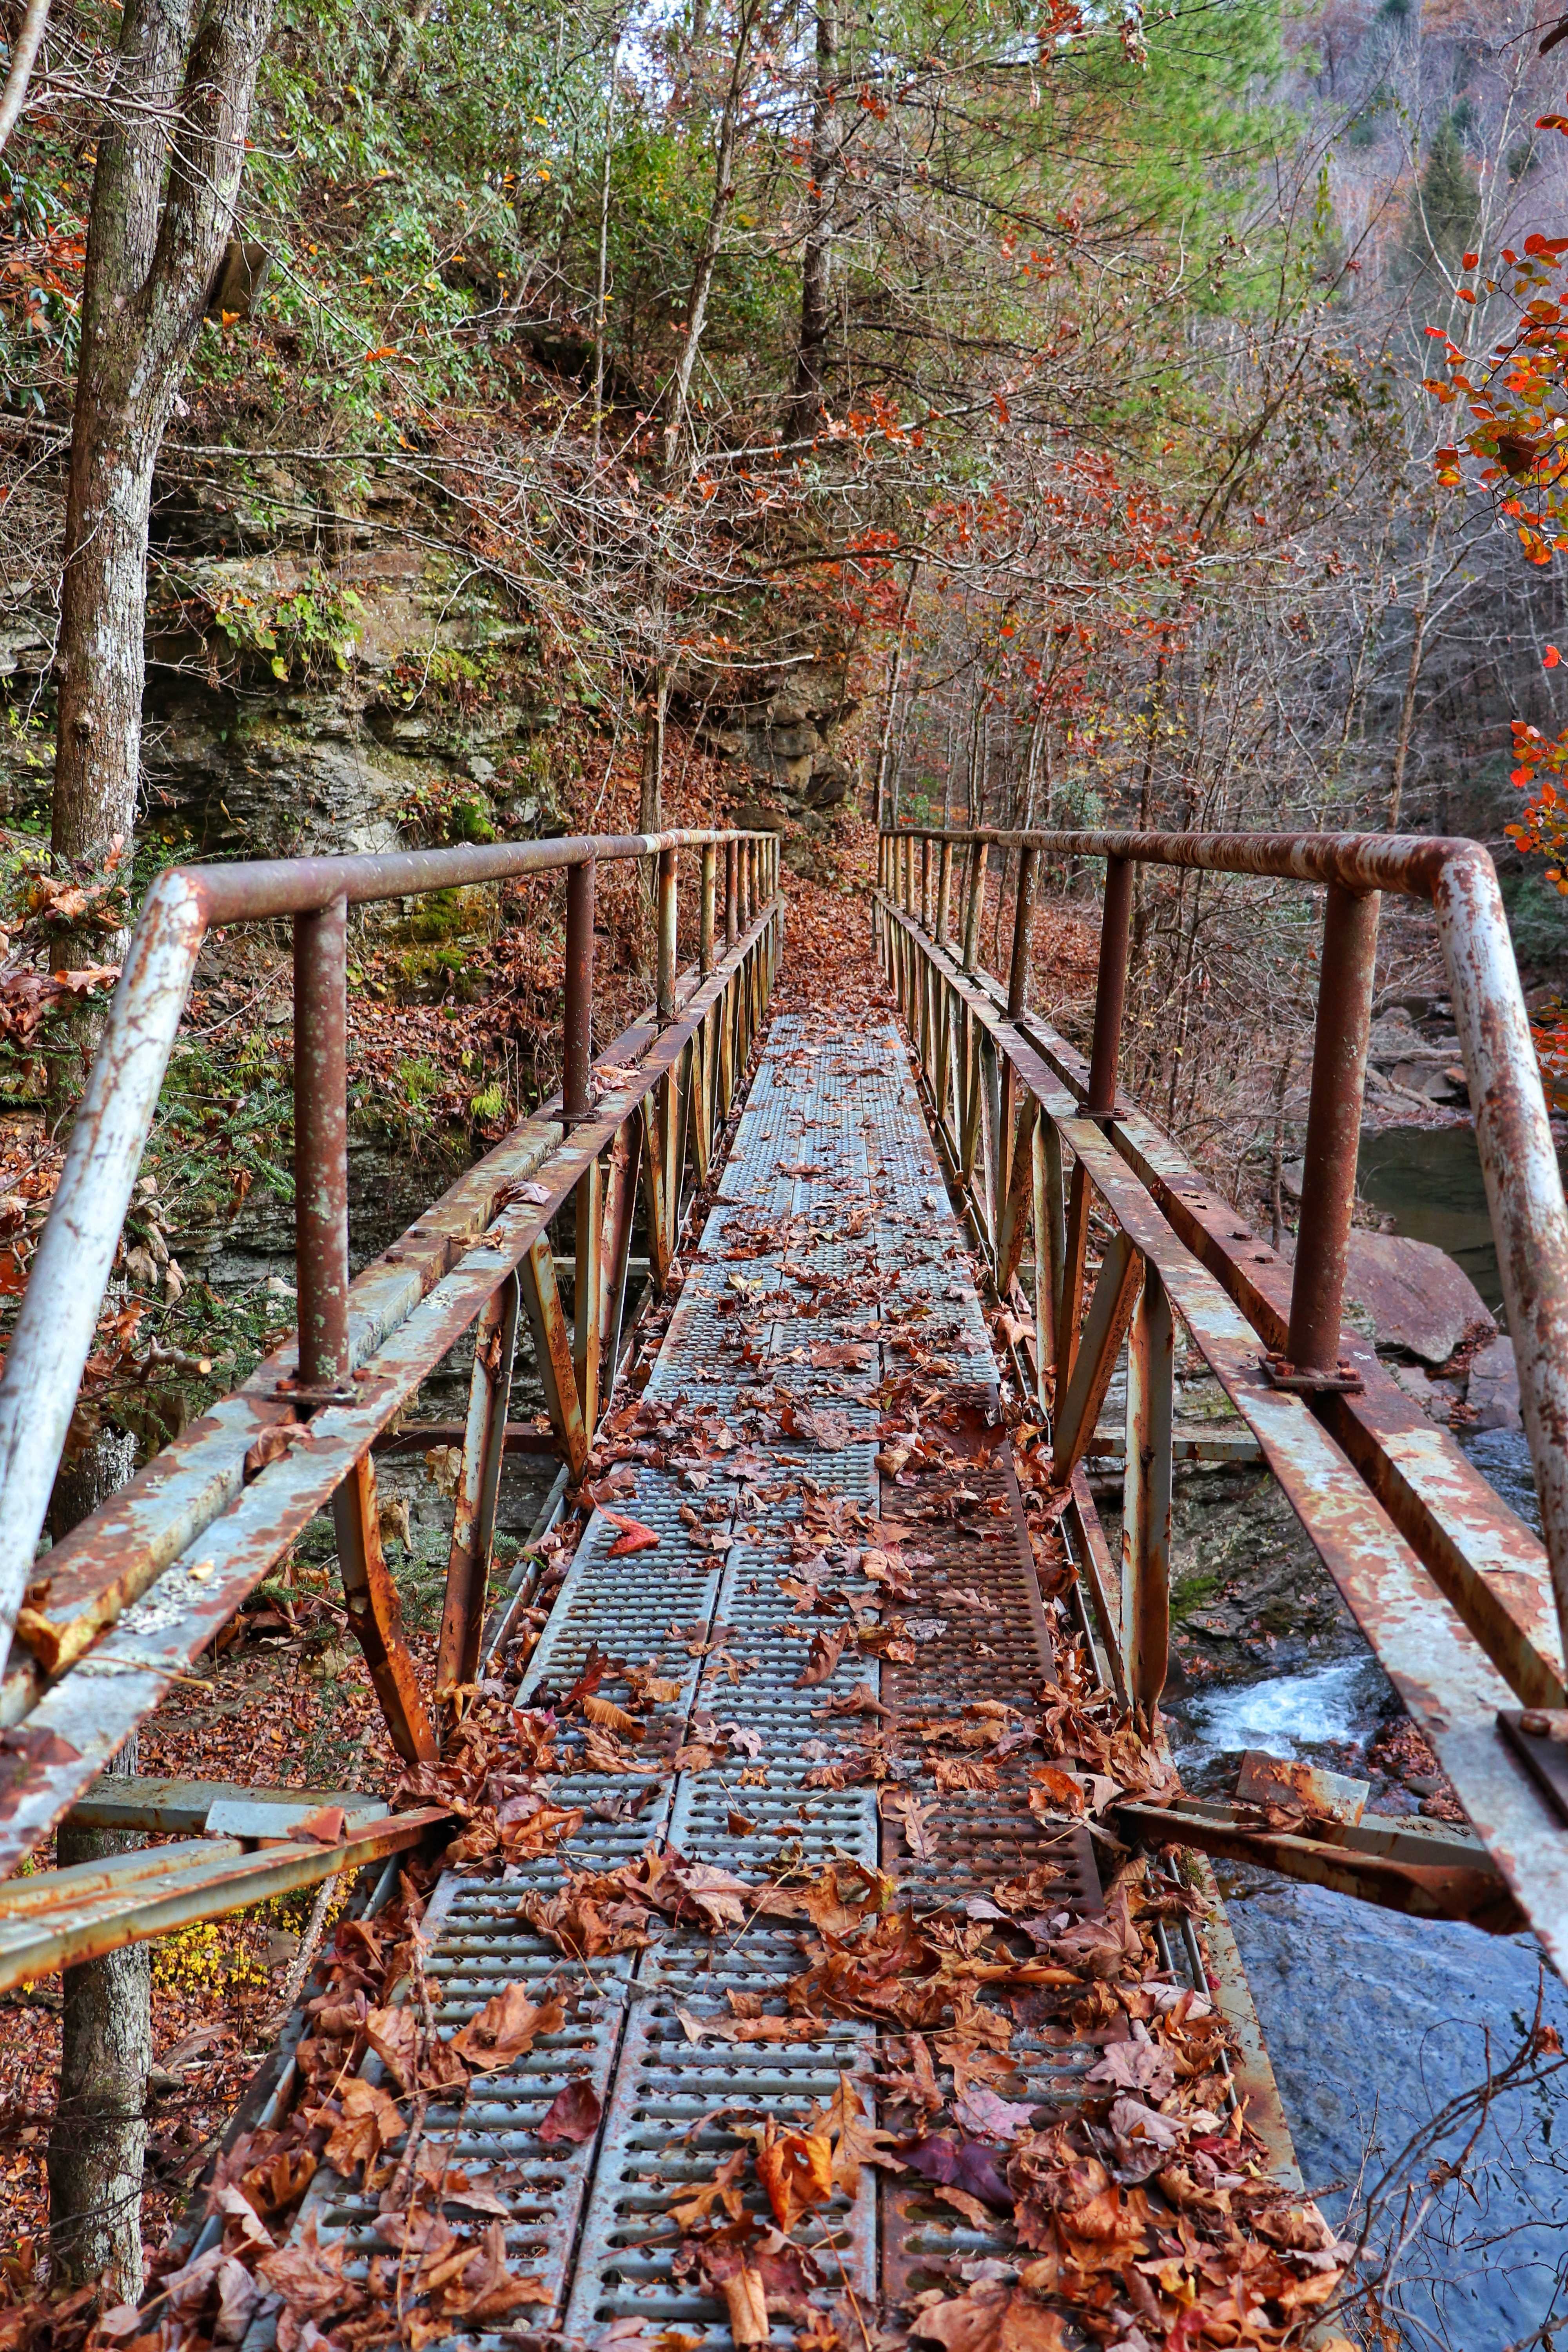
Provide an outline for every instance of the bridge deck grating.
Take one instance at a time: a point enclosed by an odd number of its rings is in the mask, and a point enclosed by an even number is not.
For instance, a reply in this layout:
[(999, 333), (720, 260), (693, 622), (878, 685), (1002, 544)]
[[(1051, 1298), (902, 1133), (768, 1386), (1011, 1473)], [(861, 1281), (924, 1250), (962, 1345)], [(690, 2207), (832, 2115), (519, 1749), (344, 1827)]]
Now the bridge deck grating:
[[(1069, 1915), (1099, 1909), (1100, 1886), (1088, 1835), (1050, 1833), (1030, 1813), (1026, 1744), (1001, 1764), (995, 1787), (944, 1794), (929, 1840), (886, 1801), (930, 1783), (906, 1751), (882, 1785), (821, 1786), (817, 1769), (881, 1717), (847, 1712), (868, 1702), (919, 1727), (984, 1696), (1022, 1714), (1054, 1671), (1050, 1633), (996, 1400), (996, 1372), (983, 1314), (898, 1033), (774, 1020), (731, 1152), (642, 1401), (664, 1431), (658, 1461), (635, 1460), (611, 1507), (657, 1532), (658, 1548), (612, 1559), (617, 1528), (596, 1508), (532, 1655), (518, 1704), (558, 1701), (597, 1649), (613, 1660), (599, 1693), (624, 1701), (617, 1666), (650, 1667), (675, 1686), (634, 1753), (663, 1773), (563, 1771), (549, 1790), (588, 1810), (568, 1849), (485, 1883), (445, 1874), (428, 1908), (426, 1975), (445, 2029), (516, 1979), (568, 1994), (569, 2023), (510, 2072), (476, 2084), (463, 2110), (430, 2108), (425, 2134), (500, 2199), (509, 2253), (537, 2270), (552, 2299), (527, 2322), (589, 2343), (619, 2320), (689, 2348), (731, 2341), (722, 2305), (673, 2267), (665, 2209), (737, 2146), (722, 2110), (800, 2121), (849, 2079), (873, 2115), (878, 2035), (870, 2024), (836, 2019), (817, 2041), (755, 2047), (710, 2040), (704, 2018), (784, 2013), (783, 1981), (803, 1966), (801, 1934), (765, 1921), (710, 1937), (674, 1928), (645, 1951), (574, 1962), (518, 1916), (520, 1898), (556, 1893), (567, 1869), (612, 1871), (658, 1842), (755, 1883), (783, 1857), (808, 1871), (838, 1858), (889, 1872), (919, 1908), (984, 1906), (996, 1882), (1057, 1864), (1050, 1905)], [(995, 2237), (910, 2186), (880, 2191), (868, 2166), (853, 2200), (842, 2196), (796, 2233), (874, 2312), (880, 2288), (910, 2288), (997, 2248)], [(887, 1596), (856, 1570), (879, 1530), (908, 1563), (897, 1612), (919, 1636), (892, 1662), (852, 1639), (826, 1679), (800, 1687), (812, 1637), (829, 1619), (798, 1612), (780, 1580), (805, 1567), (847, 1588), (874, 1636)], [(1022, 2016), (1012, 2053), (1031, 2098), (1062, 2107), (1096, 2052), (1037, 2035)], [(911, 1382), (940, 1440), (936, 1465), (900, 1477), (879, 1454), (881, 1410)], [(374, 2202), (321, 2172), (301, 2213), (363, 2262), (374, 2246)], [(604, 2104), (598, 2136), (581, 2148), (543, 2147), (536, 2127), (557, 2090), (584, 2074)], [(700, 1740), (731, 1748), (706, 1769), (672, 1769), (677, 1749)], [(265, 2315), (247, 2337), (247, 2352), (268, 2342)]]

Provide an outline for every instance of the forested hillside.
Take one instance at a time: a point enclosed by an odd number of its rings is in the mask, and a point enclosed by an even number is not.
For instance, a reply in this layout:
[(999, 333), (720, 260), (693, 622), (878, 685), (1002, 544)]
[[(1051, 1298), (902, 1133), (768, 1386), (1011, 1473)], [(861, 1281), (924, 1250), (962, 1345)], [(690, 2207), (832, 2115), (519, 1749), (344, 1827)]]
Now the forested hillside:
[[(1567, 542), (1568, 327), (1555, 297), (1568, 241), (1567, 57), (1533, 0), (0, 0), (0, 1308), (22, 1294), (135, 907), (168, 864), (724, 822), (779, 829), (802, 964), (832, 994), (834, 943), (867, 923), (877, 823), (1461, 832), (1496, 851), (1531, 999), (1568, 1100), (1568, 614), (1555, 555)], [(60, 1537), (292, 1328), (291, 971), (287, 937), (260, 926), (208, 940), (117, 1263), (50, 1515)], [(355, 915), (350, 948), (351, 1234), (358, 1266), (556, 1085), (565, 943), (561, 890), (521, 881)], [(1139, 869), (1123, 1076), (1238, 1204), (1274, 1219), (1304, 1118), (1319, 910), (1295, 888)], [(32, 2296), (109, 2264), (64, 2231), (40, 2268), (54, 2045), (19, 2010), (0, 2115), (21, 2221), (1, 2244), (0, 2352), (47, 2352)], [(332, 1688), (330, 1644), (297, 1692), (275, 1660), (244, 1725), (321, 1774), (378, 1769), (367, 1692)], [(180, 2205), (292, 1964), (253, 1938), (223, 2066), (147, 2170), (149, 2239)], [(1069, 1034), (1081, 1034), (1092, 977), (1100, 867), (1063, 862), (1044, 877), (1033, 985)], [(600, 1044), (647, 998), (654, 943), (647, 891), (626, 866), (600, 877)], [(1379, 955), (1378, 1014), (1436, 1007), (1443, 970), (1426, 915), (1389, 907)], [(342, 1631), (322, 1549), (300, 1545), (251, 1614), (293, 1642)], [(252, 1777), (287, 1762), (237, 1724), (198, 1759)], [(398, 1543), (416, 1633), (436, 1607), (405, 1507)], [(1015, 869), (998, 856), (982, 949), (1004, 960)], [(184, 2001), (212, 1954), (168, 1946), (157, 1997)], [(137, 2216), (115, 2259), (140, 2275)]]
[[(483, 836), (718, 805), (784, 820), (794, 863), (823, 873), (876, 793), (904, 814), (1194, 824), (1418, 824), (1501, 835), (1512, 719), (1549, 719), (1559, 590), (1523, 563), (1506, 521), (1437, 481), (1426, 329), (1488, 331), (1464, 288), (1463, 255), (1550, 220), (1563, 184), (1562, 141), (1534, 127), (1556, 83), (1519, 9), (1337, 2), (1286, 17), (1264, 0), (1160, 12), (810, 8), (556, 13), (469, 5), (395, 11), (256, 4), (186, 12), (178, 55), (152, 55), (144, 10), (56, 6), (1, 168), (5, 782), (16, 857), (33, 865), (47, 833), (80, 881), (145, 876), (168, 857)], [(1300, 940), (1233, 926), (1216, 892), (1140, 909), (1142, 1002), (1176, 1009), (1142, 1041), (1145, 1079), (1176, 1105), (1186, 1024), (1223, 1001), (1299, 1024)], [(99, 568), (92, 499), (133, 506), (150, 499), (144, 706), (137, 739), (137, 549)], [(406, 940), (384, 985), (408, 1002), (473, 989), (473, 942)], [(1522, 954), (1549, 979), (1565, 937), (1553, 891), (1522, 870), (1510, 882)], [(115, 647), (76, 663), (77, 695), (111, 697), (110, 719), (72, 709), (70, 635), (95, 581)], [(66, 571), (68, 466), (78, 384), (100, 448), (77, 436), (82, 508)], [(174, 167), (134, 238), (109, 249), (128, 189), (164, 171)], [(230, 148), (196, 114), (226, 72)], [(127, 304), (138, 320), (139, 377), (116, 327)], [(25, 1096), (44, 1082), (22, 1059), (2, 1081)], [(1222, 1105), (1215, 1149), (1242, 1148)]]

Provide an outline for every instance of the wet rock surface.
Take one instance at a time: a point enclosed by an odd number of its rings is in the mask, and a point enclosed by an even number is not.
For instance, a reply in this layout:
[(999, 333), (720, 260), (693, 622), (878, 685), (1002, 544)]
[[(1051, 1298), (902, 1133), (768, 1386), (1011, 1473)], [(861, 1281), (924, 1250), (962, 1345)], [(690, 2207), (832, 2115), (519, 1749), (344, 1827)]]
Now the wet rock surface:
[[(1387, 2247), (1402, 2224), (1406, 2180), (1426, 2192), (1432, 2168), (1460, 2155), (1475, 2119), (1443, 2133), (1403, 2167), (1394, 2161), (1457, 2093), (1485, 2079), (1489, 2053), (1495, 2068), (1530, 2029), (1542, 1987), (1544, 2019), (1568, 2039), (1568, 1991), (1542, 1965), (1531, 1937), (1494, 1938), (1459, 1924), (1409, 1920), (1318, 1889), (1239, 1871), (1221, 1879), (1305, 2178), (1336, 2221), (1365, 2221), (1365, 2200), (1393, 2168), (1395, 2176), (1371, 2218), (1371, 2243)], [(1552, 2313), (1568, 2221), (1568, 2094), (1563, 2079), (1500, 2099), (1479, 2138), (1461, 2186), (1438, 2186), (1384, 2297), (1404, 2343), (1495, 2352), (1531, 2337)]]

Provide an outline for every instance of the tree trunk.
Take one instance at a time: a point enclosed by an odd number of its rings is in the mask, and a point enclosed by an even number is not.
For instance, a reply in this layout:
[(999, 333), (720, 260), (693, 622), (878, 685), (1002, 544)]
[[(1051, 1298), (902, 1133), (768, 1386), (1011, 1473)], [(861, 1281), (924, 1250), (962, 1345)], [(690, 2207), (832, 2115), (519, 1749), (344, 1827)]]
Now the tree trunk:
[[(102, 2279), (106, 2303), (136, 2301), (143, 2284), (141, 2199), (146, 2140), (146, 2084), (152, 2047), (148, 1949), (143, 1944), (64, 1970), (59, 2098), (47, 2147), (51, 2285), (74, 2287)], [(50, 1535), (57, 1542), (128, 1480), (134, 1467), (134, 1440), (106, 1429), (58, 1475), (49, 1512)], [(69, 1828), (58, 1832), (60, 1866), (100, 1859), (142, 1843), (134, 1836)], [(133, 1734), (110, 1762), (110, 1772), (134, 1773), (137, 1744)]]
[[(79, 389), (78, 426), (73, 441), (68, 502), (66, 561), (62, 587), (58, 737), (51, 845), (56, 857), (101, 873), (118, 854), (128, 854), (134, 835), (144, 677), (143, 626), (149, 513), (153, 465), (164, 422), (160, 415), (153, 430), (138, 426), (122, 405), (81, 415), (85, 403)], [(67, 943), (65, 961), (94, 960), (86, 939)]]
[[(62, 2045), (58, 2103), (47, 2152), (50, 2222), (50, 2284), (70, 2288), (100, 2282), (106, 2305), (137, 2301), (143, 2284), (141, 2204), (147, 2136), (146, 2089), (152, 2050), (149, 1947), (143, 1942), (63, 1971)], [(66, 1827), (58, 1833), (60, 1866), (95, 1861), (142, 1843), (138, 1835)], [(134, 1734), (109, 1766), (110, 1772), (132, 1774), (137, 1766)]]
[[(133, 837), (140, 751), (148, 520), (153, 465), (233, 218), (257, 71), (269, 23), (271, 0), (210, 0), (199, 16), (193, 0), (130, 0), (122, 17), (116, 74), (98, 142), (81, 310), (81, 335), (66, 520), (52, 845), (57, 858), (101, 872), (116, 854), (127, 860)], [(101, 944), (78, 941), (75, 961), (97, 960)]]
[(708, 220), (688, 297), (684, 342), (667, 400), (662, 463), (667, 476), (673, 472), (717, 262), (735, 185), (734, 171), (742, 106), (748, 83), (751, 43), (761, 11), (762, 0), (742, 0), (730, 76), (721, 110), (717, 146), (714, 186)]
[(800, 332), (787, 436), (803, 439), (815, 434), (824, 398), (826, 352), (831, 318), (831, 263), (838, 173), (837, 142), (835, 101), (838, 26), (834, 0), (818, 0), (816, 13), (816, 66), (813, 100), (807, 226), (802, 262)]

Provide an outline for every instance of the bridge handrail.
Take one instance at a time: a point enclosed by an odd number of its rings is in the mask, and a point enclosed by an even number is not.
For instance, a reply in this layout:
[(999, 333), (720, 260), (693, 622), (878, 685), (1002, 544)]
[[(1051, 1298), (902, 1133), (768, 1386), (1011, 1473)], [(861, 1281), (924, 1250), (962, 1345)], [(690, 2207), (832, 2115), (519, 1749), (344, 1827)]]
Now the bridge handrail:
[(1091, 1116), (1113, 1112), (1128, 960), (1132, 868), (1139, 864), (1325, 884), (1327, 891), (1299, 1229), (1282, 1379), (1308, 1390), (1334, 1386), (1371, 1017), (1380, 893), (1388, 890), (1433, 903), (1476, 1129), (1560, 1627), (1568, 1650), (1568, 1214), (1534, 1044), (1492, 858), (1482, 844), (1467, 838), (1372, 834), (1170, 834), (1135, 831), (897, 827), (880, 832), (880, 885), (893, 903), (931, 923), (931, 847), (938, 848), (936, 936), (945, 935), (955, 852), (969, 854), (963, 968), (976, 970), (979, 909), (990, 848), (1019, 853), (1007, 1010), (1015, 1019), (1025, 1011), (1034, 901), (1040, 857), (1107, 860), (1089, 1076), (1084, 1108)]
[(295, 971), (296, 1217), (300, 1402), (326, 1395), (349, 1374), (346, 1111), (346, 907), (563, 870), (568, 873), (563, 1111), (566, 1125), (587, 1113), (592, 1041), (594, 872), (598, 865), (656, 857), (659, 864), (658, 1013), (673, 1019), (676, 971), (676, 861), (682, 849), (702, 851), (701, 971), (711, 969), (717, 902), (717, 852), (724, 850), (723, 934), (730, 944), (776, 885), (777, 835), (751, 830), (690, 829), (640, 835), (573, 836), (520, 844), (471, 845), (398, 853), (170, 867), (151, 887), (133, 929), (0, 1376), (0, 1664), (9, 1650), (104, 1294), (202, 943), (212, 927), (293, 917)]

